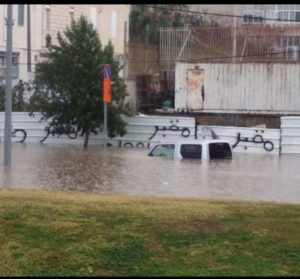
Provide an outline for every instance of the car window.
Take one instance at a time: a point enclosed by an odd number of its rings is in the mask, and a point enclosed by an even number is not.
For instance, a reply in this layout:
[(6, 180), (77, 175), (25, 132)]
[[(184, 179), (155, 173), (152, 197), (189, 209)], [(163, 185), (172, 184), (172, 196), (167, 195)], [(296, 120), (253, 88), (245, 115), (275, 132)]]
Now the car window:
[(182, 144), (181, 147), (180, 151), (181, 155), (184, 159), (191, 159), (189, 158), (201, 159), (202, 155), (202, 145), (200, 144)]
[(232, 158), (232, 154), (231, 149), (228, 143), (210, 143), (209, 146), (209, 150), (210, 158), (213, 159), (230, 159)]
[(160, 144), (162, 145), (158, 145), (150, 152), (149, 156), (159, 156), (168, 157), (172, 157), (174, 156), (175, 144)]

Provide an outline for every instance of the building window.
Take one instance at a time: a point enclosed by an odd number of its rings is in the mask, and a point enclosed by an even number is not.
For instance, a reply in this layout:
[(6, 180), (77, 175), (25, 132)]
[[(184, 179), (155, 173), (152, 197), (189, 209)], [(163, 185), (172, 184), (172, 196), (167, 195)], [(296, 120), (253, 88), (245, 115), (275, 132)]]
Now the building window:
[(282, 20), (286, 20), (288, 24), (289, 23), (294, 22), (292, 21), (300, 22), (300, 6), (298, 5), (278, 5), (278, 19)]
[(248, 14), (243, 16), (243, 21), (247, 23), (258, 22), (262, 22), (263, 20), (264, 19), (260, 16), (253, 16), (252, 14)]
[(50, 6), (48, 5), (46, 5), (45, 9), (46, 17), (45, 15), (46, 21), (45, 28), (46, 30), (50, 30)]
[(70, 17), (70, 21), (71, 23), (74, 19), (74, 7), (70, 7), (69, 11)]
[(91, 7), (91, 22), (96, 30), (97, 27), (97, 9), (95, 7)]
[(18, 26), (24, 26), (24, 5), (18, 5)]
[(115, 38), (117, 33), (117, 13), (116, 11), (112, 11), (111, 18), (111, 38)]
[(243, 21), (247, 23), (252, 22), (260, 22), (262, 21), (260, 17), (278, 18), (279, 20), (278, 24), (290, 24), (294, 22), (300, 22), (300, 5), (243, 5), (242, 10), (244, 19)]
[(13, 56), (12, 59), (12, 66), (17, 66), (18, 64), (18, 57), (17, 56)]
[(5, 57), (4, 56), (0, 56), (0, 67), (4, 67), (5, 65)]
[(281, 37), (277, 37), (276, 41), (276, 45), (279, 47), (284, 47), (295, 46), (299, 46), (300, 41), (300, 37), (298, 36), (279, 36)]
[[(17, 79), (19, 75), (19, 54), (17, 53), (13, 53), (12, 56), (12, 77), (13, 79)], [(3, 78), (5, 78), (6, 58), (6, 53), (4, 52), (0, 52), (0, 79)]]

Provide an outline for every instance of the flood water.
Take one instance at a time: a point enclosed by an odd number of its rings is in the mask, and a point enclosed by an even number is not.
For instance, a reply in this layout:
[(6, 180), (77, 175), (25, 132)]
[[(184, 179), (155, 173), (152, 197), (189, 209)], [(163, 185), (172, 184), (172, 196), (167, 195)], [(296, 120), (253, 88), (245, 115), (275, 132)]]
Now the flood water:
[(267, 201), (271, 201), (283, 203), (300, 203), (300, 156), (294, 155), (270, 155), (234, 153), (234, 158), (229, 160), (198, 161), (147, 157), (148, 149), (140, 148), (107, 148), (92, 146), (87, 150), (83, 150), (82, 146), (71, 146), (28, 143), (23, 144), (17, 143), (12, 143), (12, 165), (9, 171), (3, 168), (3, 143), (0, 143), (0, 184), (1, 188), (18, 188), (68, 191), (93, 192), (97, 193), (148, 196), (187, 197), (197, 198)]

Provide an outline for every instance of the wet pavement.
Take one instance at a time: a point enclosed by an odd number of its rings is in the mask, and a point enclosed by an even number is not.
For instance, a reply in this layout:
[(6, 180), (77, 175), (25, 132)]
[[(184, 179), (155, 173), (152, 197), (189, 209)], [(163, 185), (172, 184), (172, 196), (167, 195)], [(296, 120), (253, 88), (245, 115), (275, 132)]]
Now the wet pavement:
[(23, 144), (17, 143), (12, 143), (12, 165), (10, 171), (3, 168), (3, 142), (0, 146), (0, 184), (1, 188), (18, 188), (69, 191), (94, 192), (100, 193), (151, 196), (183, 197), (199, 198), (268, 201), (287, 203), (300, 203), (300, 155), (270, 155), (234, 153), (234, 158), (230, 160), (214, 160), (208, 161), (178, 160), (148, 157), (149, 150), (144, 148), (104, 148), (100, 146), (92, 146), (85, 150), (80, 146), (74, 146), (27, 143)]

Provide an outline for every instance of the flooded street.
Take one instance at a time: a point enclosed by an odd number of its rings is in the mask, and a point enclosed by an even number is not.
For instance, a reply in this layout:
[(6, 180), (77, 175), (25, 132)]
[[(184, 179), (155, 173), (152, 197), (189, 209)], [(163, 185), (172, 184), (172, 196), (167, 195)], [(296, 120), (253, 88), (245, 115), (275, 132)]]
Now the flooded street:
[(3, 165), (3, 143), (1, 143), (0, 184), (1, 188), (18, 188), (69, 191), (96, 192), (100, 193), (153, 196), (183, 197), (244, 200), (271, 201), (287, 203), (300, 203), (300, 156), (294, 155), (284, 155), (280, 156), (255, 154), (248, 154), (234, 153), (233, 160), (207, 161), (177, 160), (147, 157), (148, 149), (128, 148), (105, 148), (92, 146), (87, 150), (83, 150), (81, 146), (46, 145), (36, 144), (23, 144), (13, 143), (12, 148), (12, 166), (10, 171), (4, 170)]

